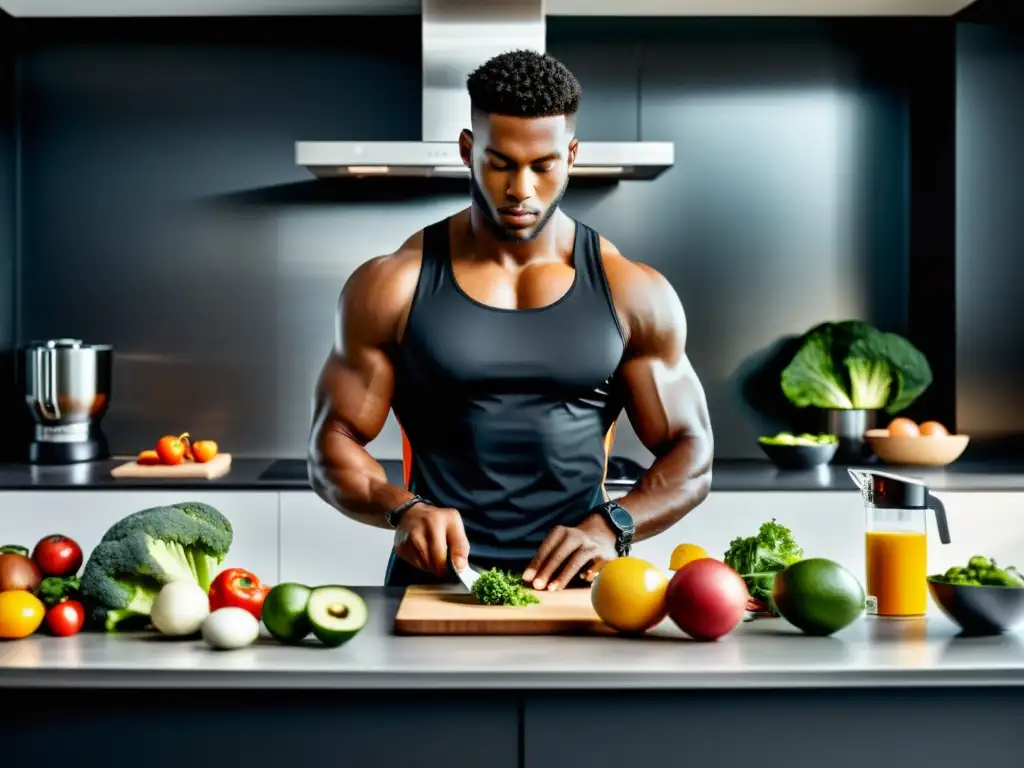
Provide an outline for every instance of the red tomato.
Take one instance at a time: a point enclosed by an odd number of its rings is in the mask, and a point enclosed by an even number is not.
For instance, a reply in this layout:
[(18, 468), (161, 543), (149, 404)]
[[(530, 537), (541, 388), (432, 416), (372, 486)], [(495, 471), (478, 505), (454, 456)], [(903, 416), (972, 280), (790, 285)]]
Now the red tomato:
[(156, 452), (161, 460), (164, 464), (173, 465), (180, 464), (188, 458), (189, 449), (188, 438), (188, 433), (184, 433), (180, 436), (166, 435), (159, 439), (155, 448)]
[(83, 562), (83, 554), (79, 545), (72, 539), (61, 534), (54, 534), (45, 537), (37, 543), (31, 557), (44, 576), (68, 577), (77, 573)]
[(84, 623), (85, 617), (85, 611), (83, 605), (75, 600), (65, 600), (49, 608), (45, 617), (45, 621), (47, 628), (53, 636), (64, 637), (74, 635), (80, 631)]
[(251, 613), (257, 620), (261, 619), (263, 603), (271, 587), (264, 584), (252, 573), (240, 568), (230, 568), (220, 573), (212, 583), (209, 591), (210, 609), (211, 613), (223, 607), (239, 607)]

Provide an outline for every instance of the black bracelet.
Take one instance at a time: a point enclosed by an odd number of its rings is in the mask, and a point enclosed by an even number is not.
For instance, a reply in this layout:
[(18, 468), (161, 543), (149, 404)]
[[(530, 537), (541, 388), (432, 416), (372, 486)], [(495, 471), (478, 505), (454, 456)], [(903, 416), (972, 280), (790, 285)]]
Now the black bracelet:
[(419, 495), (414, 496), (396, 508), (389, 511), (385, 514), (385, 519), (388, 525), (393, 528), (397, 528), (402, 516), (409, 509), (419, 503), (429, 503)]

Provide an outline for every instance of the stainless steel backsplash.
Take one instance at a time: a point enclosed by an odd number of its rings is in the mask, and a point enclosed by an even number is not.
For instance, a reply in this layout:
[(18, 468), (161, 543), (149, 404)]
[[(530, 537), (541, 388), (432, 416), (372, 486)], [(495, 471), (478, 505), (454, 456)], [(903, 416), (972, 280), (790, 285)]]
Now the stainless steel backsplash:
[[(386, 47), (372, 52), (356, 22), (336, 19), (292, 39), (296, 21), (230, 35), (194, 34), (186, 24), (158, 34), (144, 26), (104, 38), (86, 31), (38, 34), (23, 59), (23, 239), (19, 337), (72, 336), (116, 346), (112, 403), (105, 425), (114, 452), (135, 452), (169, 431), (214, 438), (238, 456), (303, 456), (314, 381), (331, 342), (337, 293), (357, 263), (398, 246), (411, 232), (465, 205), (463, 192), (342, 187), (313, 181), (293, 161), (293, 142), (304, 139), (418, 139), (419, 129), (418, 19), (390, 19)], [(900, 99), (856, 75), (860, 52), (835, 46), (812, 31), (776, 32), (681, 46), (669, 40), (618, 43), (623, 67), (608, 67), (608, 48), (553, 28), (549, 44), (584, 80), (581, 138), (676, 140), (677, 167), (657, 181), (570, 191), (564, 207), (610, 237), (626, 255), (659, 268), (673, 281), (688, 311), (690, 354), (708, 392), (719, 456), (757, 456), (756, 434), (775, 428), (751, 409), (741, 388), (747, 370), (773, 343), (824, 319), (860, 314), (899, 331), (906, 323), (905, 125)], [(380, 457), (400, 456), (399, 433), (393, 419), (370, 448)], [(615, 452), (644, 460), (649, 456), (625, 424)]]

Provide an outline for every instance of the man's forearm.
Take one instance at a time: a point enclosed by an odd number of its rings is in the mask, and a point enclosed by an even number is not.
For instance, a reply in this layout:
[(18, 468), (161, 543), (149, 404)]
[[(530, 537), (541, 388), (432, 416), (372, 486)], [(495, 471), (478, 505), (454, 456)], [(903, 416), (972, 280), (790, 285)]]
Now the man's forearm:
[(660, 457), (643, 475), (629, 493), (615, 501), (633, 516), (636, 529), (633, 540), (638, 541), (652, 537), (668, 529), (701, 503), (708, 495), (711, 483), (713, 450), (710, 439), (688, 434)]
[(367, 525), (390, 529), (385, 518), (386, 513), (412, 498), (413, 494), (403, 487), (390, 482), (383, 467), (359, 444), (346, 438), (336, 438), (334, 445), (312, 449), (309, 458), (310, 480), (314, 490), (320, 497), (350, 518)]

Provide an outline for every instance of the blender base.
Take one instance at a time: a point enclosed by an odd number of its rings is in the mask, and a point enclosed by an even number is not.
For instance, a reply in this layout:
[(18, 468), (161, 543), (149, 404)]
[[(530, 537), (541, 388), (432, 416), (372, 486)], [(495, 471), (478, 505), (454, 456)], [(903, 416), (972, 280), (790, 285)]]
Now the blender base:
[(109, 452), (105, 438), (100, 437), (93, 437), (86, 440), (67, 442), (50, 442), (34, 440), (29, 444), (28, 459), (31, 464), (52, 465), (70, 464), (101, 460), (109, 458)]

